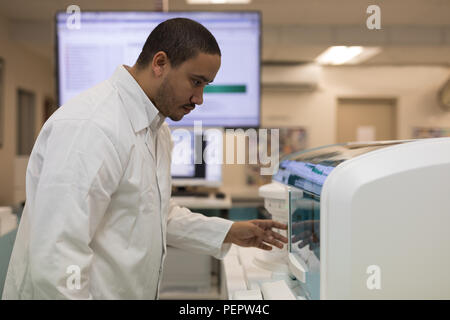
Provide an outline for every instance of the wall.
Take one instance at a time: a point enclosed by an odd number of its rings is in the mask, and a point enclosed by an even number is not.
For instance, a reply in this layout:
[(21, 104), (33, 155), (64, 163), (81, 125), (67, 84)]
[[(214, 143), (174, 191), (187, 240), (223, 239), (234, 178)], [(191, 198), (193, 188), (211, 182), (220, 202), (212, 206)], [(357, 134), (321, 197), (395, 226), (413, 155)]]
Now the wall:
[(43, 102), (45, 96), (54, 97), (54, 85), (53, 68), (51, 62), (31, 52), (10, 40), (9, 35), (9, 29), (10, 25), (7, 19), (0, 15), (0, 55), (4, 60), (5, 64), (4, 81), (5, 85), (4, 90), (4, 129), (4, 145), (0, 150), (0, 205), (14, 205), (24, 198), (24, 181), (27, 158), (16, 158), (16, 95), (17, 88), (21, 88), (32, 91), (36, 94), (36, 102), (37, 106), (36, 119), (36, 137), (42, 125), (43, 111)]
[(336, 142), (336, 114), (337, 98), (348, 97), (375, 98), (397, 98), (398, 124), (398, 139), (412, 138), (412, 128), (416, 126), (435, 126), (450, 127), (450, 112), (443, 111), (439, 106), (437, 98), (438, 91), (450, 75), (450, 68), (435, 66), (387, 66), (383, 67), (323, 67), (319, 81), (319, 88), (314, 92), (287, 93), (263, 92), (262, 107), (262, 126), (303, 126), (307, 128), (309, 136), (308, 147), (315, 147)]

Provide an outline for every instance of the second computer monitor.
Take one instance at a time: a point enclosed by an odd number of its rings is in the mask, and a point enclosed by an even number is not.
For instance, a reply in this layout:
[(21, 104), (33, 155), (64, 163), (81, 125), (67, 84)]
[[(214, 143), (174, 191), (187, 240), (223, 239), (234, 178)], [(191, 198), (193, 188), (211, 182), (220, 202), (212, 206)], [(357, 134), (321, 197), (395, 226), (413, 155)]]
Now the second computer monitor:
[(223, 129), (217, 128), (211, 128), (200, 130), (194, 130), (194, 128), (171, 128), (173, 144), (172, 161), (171, 167), (172, 183), (175, 186), (196, 186), (219, 187), (222, 182), (223, 144)]

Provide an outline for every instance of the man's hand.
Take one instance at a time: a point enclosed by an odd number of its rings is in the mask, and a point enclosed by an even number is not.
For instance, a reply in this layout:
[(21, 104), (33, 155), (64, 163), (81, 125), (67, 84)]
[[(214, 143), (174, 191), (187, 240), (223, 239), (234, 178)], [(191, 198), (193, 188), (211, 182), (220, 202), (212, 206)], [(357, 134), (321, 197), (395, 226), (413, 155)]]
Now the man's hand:
[(276, 232), (272, 231), (272, 228), (276, 228), (285, 230), (287, 229), (287, 225), (271, 220), (250, 220), (246, 221), (234, 222), (224, 240), (225, 244), (230, 242), (243, 247), (256, 247), (265, 250), (271, 250), (273, 245), (279, 248), (283, 248), (283, 243), (287, 243), (288, 239)]

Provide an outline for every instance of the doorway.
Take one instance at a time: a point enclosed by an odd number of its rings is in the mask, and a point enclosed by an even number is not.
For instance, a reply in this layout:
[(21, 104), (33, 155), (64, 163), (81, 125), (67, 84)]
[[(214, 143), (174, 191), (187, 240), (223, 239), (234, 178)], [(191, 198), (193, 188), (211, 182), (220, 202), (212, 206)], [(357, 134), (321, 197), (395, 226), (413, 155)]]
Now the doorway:
[(337, 143), (352, 142), (378, 141), (383, 140), (393, 140), (397, 139), (397, 122), (396, 99), (374, 98), (338, 98), (337, 117)]

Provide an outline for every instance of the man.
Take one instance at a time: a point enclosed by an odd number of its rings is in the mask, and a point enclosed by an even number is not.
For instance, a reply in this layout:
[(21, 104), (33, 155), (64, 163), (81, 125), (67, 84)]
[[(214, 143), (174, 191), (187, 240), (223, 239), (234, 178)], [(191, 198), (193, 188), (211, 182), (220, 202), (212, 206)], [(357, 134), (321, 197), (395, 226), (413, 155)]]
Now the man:
[(189, 19), (173, 19), (162, 23), (150, 34), (134, 67), (120, 66), (110, 79), (83, 93), (60, 108), (44, 125), (31, 154), (27, 170), (27, 199), (10, 263), (3, 295), (6, 299), (157, 299), (167, 244), (194, 252), (208, 254), (220, 258), (225, 255), (232, 243), (270, 250), (272, 245), (279, 247), (288, 240), (272, 230), (272, 227), (286, 229), (285, 225), (269, 220), (255, 220), (235, 223), (218, 217), (209, 218), (180, 207), (170, 200), (171, 188), (170, 166), (172, 145), (170, 132), (164, 120), (167, 116), (176, 121), (202, 103), (203, 88), (213, 80), (220, 67), (220, 51), (216, 41), (209, 31), (201, 25)]

